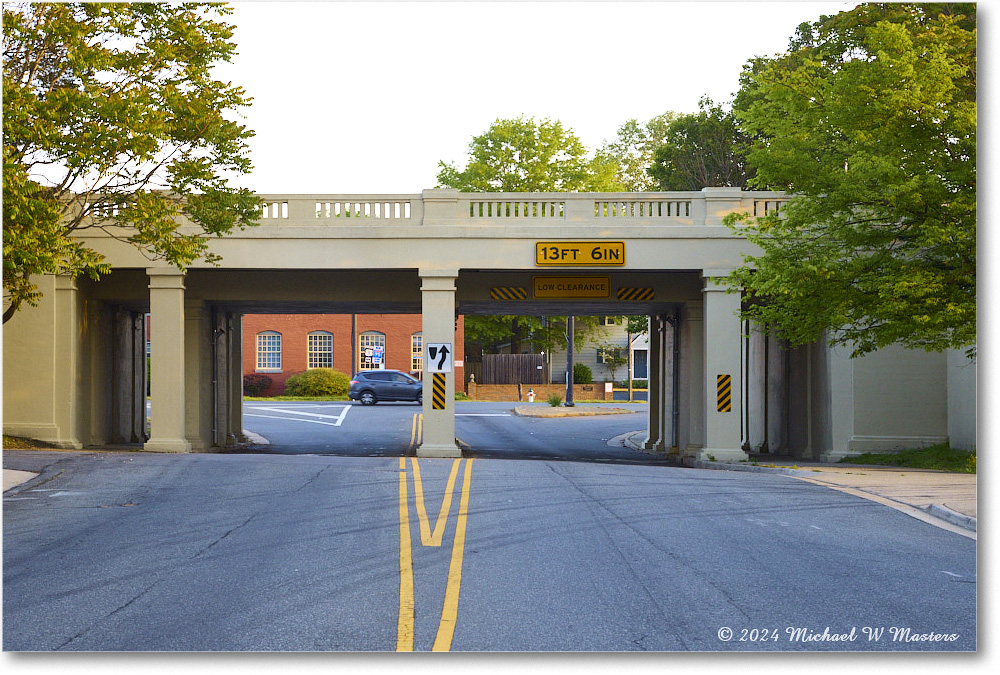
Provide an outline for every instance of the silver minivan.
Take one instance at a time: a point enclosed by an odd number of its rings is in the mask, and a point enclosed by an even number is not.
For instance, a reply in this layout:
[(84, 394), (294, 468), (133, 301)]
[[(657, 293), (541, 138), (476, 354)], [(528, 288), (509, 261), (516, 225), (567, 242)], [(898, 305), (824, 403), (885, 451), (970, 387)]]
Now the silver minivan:
[(418, 404), (422, 404), (423, 383), (407, 374), (397, 370), (367, 370), (356, 373), (350, 382), (349, 395), (350, 400), (358, 400), (364, 405), (373, 405), (380, 401), (414, 401)]

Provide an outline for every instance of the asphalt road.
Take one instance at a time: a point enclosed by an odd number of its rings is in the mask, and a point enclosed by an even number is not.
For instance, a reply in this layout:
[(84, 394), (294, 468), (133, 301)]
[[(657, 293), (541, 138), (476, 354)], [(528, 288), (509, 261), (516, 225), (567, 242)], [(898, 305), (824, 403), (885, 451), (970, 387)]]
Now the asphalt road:
[[(640, 453), (616, 458), (611, 426), (581, 427), (576, 440), (559, 445), (598, 453), (538, 460), (486, 457), (511, 442), (533, 456), (546, 450), (549, 435), (572, 439), (561, 421), (496, 418), (461, 418), (458, 436), (472, 446), (471, 457), (459, 460), (343, 456), (343, 451), (290, 454), (5, 453), (5, 463), (43, 471), (42, 480), (4, 497), (3, 647), (9, 650), (246, 650), (667, 651), (975, 650), (976, 646), (976, 543), (872, 502), (784, 476), (677, 468), (649, 461)], [(416, 406), (387, 413), (375, 406), (383, 427), (409, 443)], [(311, 426), (333, 434), (370, 411), (351, 408), (339, 427)]]
[[(411, 454), (420, 441), (419, 436), (421, 407), (412, 403), (379, 403), (375, 407), (346, 402), (246, 402), (244, 406), (244, 427), (268, 440), (269, 444), (262, 451), (278, 454), (328, 454), (346, 456), (399, 456)], [(624, 448), (618, 436), (646, 428), (646, 404), (613, 403), (605, 406), (636, 411), (630, 414), (558, 419), (541, 419), (514, 415), (515, 403), (457, 402), (456, 407), (456, 434), (467, 456), (485, 458), (525, 459), (536, 458), (593, 461), (649, 461), (653, 458)]]

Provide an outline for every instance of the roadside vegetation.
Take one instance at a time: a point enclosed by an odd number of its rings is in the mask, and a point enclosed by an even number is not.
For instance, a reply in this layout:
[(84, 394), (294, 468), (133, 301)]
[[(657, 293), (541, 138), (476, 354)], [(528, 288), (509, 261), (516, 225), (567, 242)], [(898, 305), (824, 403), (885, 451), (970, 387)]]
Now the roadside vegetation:
[(976, 474), (976, 454), (952, 449), (946, 444), (939, 444), (924, 448), (904, 450), (892, 453), (868, 453), (843, 459), (840, 463), (904, 467), (918, 469), (929, 469), (961, 473)]
[(47, 443), (33, 439), (14, 436), (2, 435), (2, 445), (3, 449), (49, 449), (53, 447)]

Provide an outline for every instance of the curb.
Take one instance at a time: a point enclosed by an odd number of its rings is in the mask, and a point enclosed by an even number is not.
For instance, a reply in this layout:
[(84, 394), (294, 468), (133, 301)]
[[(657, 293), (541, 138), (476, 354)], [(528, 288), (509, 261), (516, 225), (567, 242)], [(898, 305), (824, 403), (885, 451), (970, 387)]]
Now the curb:
[(514, 408), (513, 412), (518, 416), (540, 418), (575, 417), (626, 414), (634, 414), (639, 411), (628, 410), (623, 408), (603, 408), (593, 407), (552, 409), (548, 410), (540, 408), (530, 408), (522, 406)]
[[(919, 507), (887, 497), (852, 487), (849, 492), (867, 499), (898, 505), (897, 509), (906, 512), (917, 511), (947, 523), (975, 533), (977, 532), (977, 518), (958, 513), (941, 505), (933, 504), (926, 507)], [(844, 490), (844, 486), (839, 486), (832, 482), (818, 479), (815, 472), (798, 469), (712, 462), (701, 460), (685, 460), (684, 465), (693, 468), (775, 474), (807, 479), (811, 482), (828, 486), (833, 489)]]
[[(887, 497), (851, 488), (851, 493), (864, 498), (885, 503), (906, 513), (919, 512), (929, 517), (977, 534), (977, 518), (959, 513), (942, 505), (934, 504), (921, 508)], [(843, 486), (839, 486), (834, 483), (817, 479), (816, 472), (799, 469), (763, 466), (748, 464), (734, 464), (686, 458), (678, 458), (678, 464), (685, 467), (712, 470), (737, 471), (783, 475), (803, 479), (835, 489), (844, 490)], [(633, 439), (643, 432), (637, 432), (627, 436), (622, 443), (640, 452), (647, 452), (640, 446)]]
[(63, 469), (56, 466), (58, 465), (51, 465), (44, 468), (38, 475), (3, 492), (3, 496), (13, 496), (25, 490), (31, 489), (48, 482), (57, 477), (63, 473)]
[(925, 508), (929, 514), (946, 521), (952, 524), (977, 533), (977, 519), (967, 515), (954, 511), (943, 505), (932, 504)]

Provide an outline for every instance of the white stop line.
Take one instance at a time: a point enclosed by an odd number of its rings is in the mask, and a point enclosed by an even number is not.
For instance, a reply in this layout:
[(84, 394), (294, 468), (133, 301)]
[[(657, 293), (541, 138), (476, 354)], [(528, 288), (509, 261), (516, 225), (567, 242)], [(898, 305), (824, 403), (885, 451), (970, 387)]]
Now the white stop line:
[[(285, 408), (255, 407), (250, 408), (251, 410), (281, 413), (282, 416), (275, 415), (264, 415), (249, 413), (244, 414), (245, 417), (258, 417), (302, 422), (333, 426), (341, 426), (351, 406), (344, 405), (339, 415), (329, 415), (293, 410)], [(302, 419), (291, 417), (285, 417), (284, 415), (297, 415), (309, 418), (321, 418), (319, 419)], [(324, 420), (334, 420), (332, 421), (322, 421)]]

